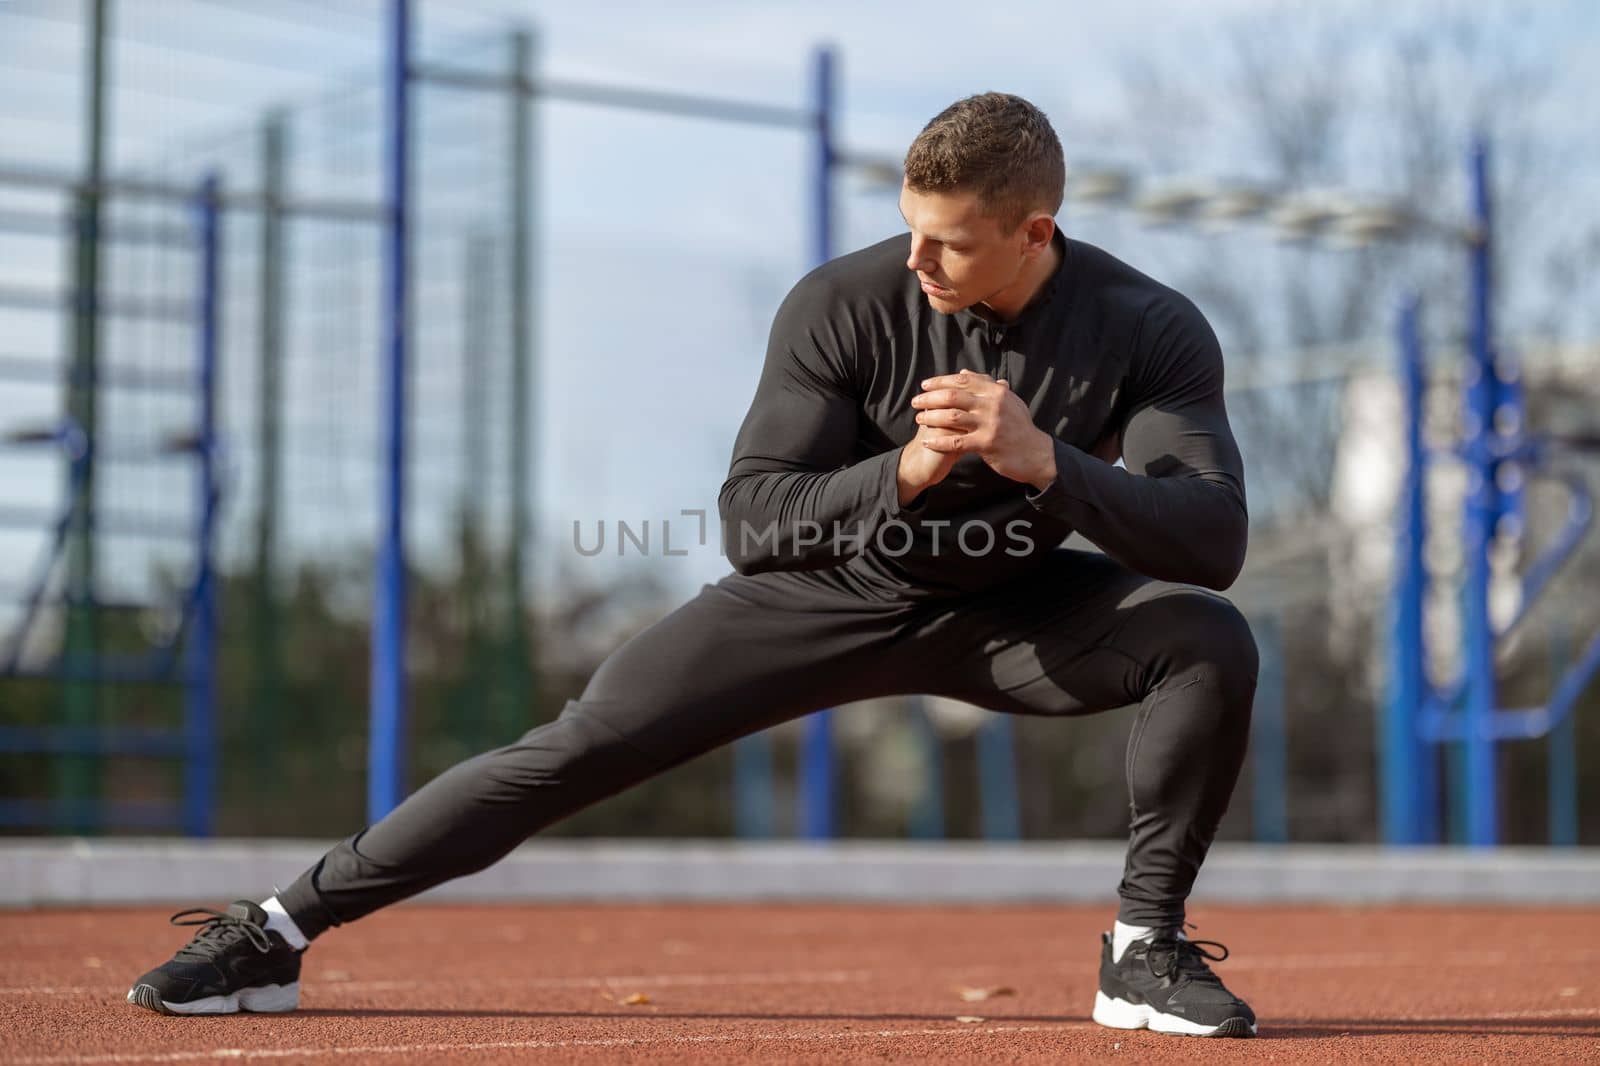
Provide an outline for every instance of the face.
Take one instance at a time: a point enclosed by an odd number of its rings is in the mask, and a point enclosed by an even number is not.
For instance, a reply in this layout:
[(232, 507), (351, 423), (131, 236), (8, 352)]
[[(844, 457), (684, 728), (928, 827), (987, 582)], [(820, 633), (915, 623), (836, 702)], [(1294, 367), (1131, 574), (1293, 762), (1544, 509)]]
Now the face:
[(911, 246), (906, 266), (916, 273), (932, 308), (947, 314), (982, 303), (1003, 314), (1013, 309), (1006, 305), (1033, 295), (1019, 291), (1034, 282), (1029, 269), (1048, 248), (1054, 223), (1046, 213), (1030, 216), (1011, 232), (1006, 231), (998, 220), (983, 213), (973, 192), (921, 192), (902, 186), (899, 208), (911, 232)]

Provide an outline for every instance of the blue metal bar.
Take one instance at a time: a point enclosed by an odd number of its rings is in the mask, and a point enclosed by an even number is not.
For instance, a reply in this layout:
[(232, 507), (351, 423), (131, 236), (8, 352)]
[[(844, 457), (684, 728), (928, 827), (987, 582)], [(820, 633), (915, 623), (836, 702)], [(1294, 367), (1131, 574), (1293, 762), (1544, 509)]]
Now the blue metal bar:
[(1558, 726), (1567, 720), (1587, 686), (1600, 670), (1600, 633), (1595, 633), (1577, 660), (1561, 678), (1547, 704), (1548, 714), (1547, 729)]
[(383, 402), (380, 418), (385, 432), (384, 474), (380, 512), (384, 522), (377, 563), (371, 659), (371, 693), (368, 798), (368, 819), (376, 822), (397, 806), (405, 794), (407, 712), (405, 683), (406, 561), (404, 533), (407, 381), (408, 260), (407, 243), (409, 204), (409, 78), (411, 19), (410, 0), (391, 0), (387, 65), (386, 124), (385, 285), (382, 328), (385, 348)]
[(215, 465), (216, 437), (216, 380), (218, 356), (218, 288), (220, 283), (219, 178), (213, 173), (203, 181), (196, 205), (200, 268), (197, 305), (197, 389), (200, 401), (200, 423), (198, 429), (198, 524), (195, 531), (197, 555), (193, 591), (193, 615), (185, 647), (187, 681), (184, 708), (186, 748), (183, 801), (185, 832), (192, 837), (211, 835), (216, 781), (217, 744), (215, 735), (217, 594), (214, 558), (218, 495)]
[(105, 729), (59, 726), (0, 726), (0, 753), (14, 754), (18, 753), (176, 757), (187, 753), (187, 741), (184, 734), (178, 731), (134, 728)]
[[(1600, 670), (1600, 633), (1595, 633), (1578, 659), (1559, 680), (1547, 703), (1540, 707), (1499, 710), (1492, 719), (1490, 735), (1498, 739), (1529, 739), (1544, 736), (1560, 726), (1571, 715), (1588, 684)], [(1459, 740), (1466, 730), (1458, 716), (1437, 712), (1429, 719), (1428, 734), (1436, 739)]]
[(991, 841), (1015, 841), (1021, 838), (1020, 809), (1011, 718), (1005, 715), (993, 715), (981, 725), (976, 737), (982, 831), (985, 839)]
[(799, 837), (811, 840), (830, 840), (835, 834), (834, 806), (835, 770), (831, 721), (833, 711), (828, 709), (816, 713), (804, 721), (800, 746)]
[(1495, 691), (1494, 640), (1489, 613), (1489, 552), (1498, 510), (1494, 464), (1488, 440), (1494, 426), (1497, 384), (1492, 351), (1491, 224), (1487, 147), (1481, 138), (1473, 144), (1470, 160), (1473, 209), (1478, 234), (1470, 249), (1470, 308), (1467, 428), (1466, 446), (1473, 459), (1469, 466), (1464, 535), (1465, 566), (1464, 621), (1466, 700), (1464, 710), (1466, 730), (1463, 755), (1467, 805), (1465, 826), (1467, 844), (1492, 847), (1498, 838), (1496, 748), (1494, 733)]
[[(833, 142), (834, 56), (830, 47), (819, 47), (813, 56), (814, 132), (812, 211), (814, 265), (821, 265), (832, 258), (833, 217), (833, 170), (836, 159)], [(834, 799), (835, 775), (832, 710), (827, 708), (807, 718), (802, 724), (801, 761), (799, 779), (799, 837), (812, 840), (829, 839), (835, 835)]]
[(1251, 809), (1254, 840), (1264, 843), (1286, 843), (1288, 838), (1287, 793), (1287, 735), (1284, 663), (1280, 625), (1275, 617), (1269, 616), (1257, 621), (1253, 626), (1260, 653), (1260, 671), (1251, 720), (1250, 754), (1252, 767)]
[(1413, 294), (1401, 304), (1396, 334), (1404, 415), (1406, 467), (1396, 514), (1396, 562), (1391, 605), (1390, 662), (1387, 707), (1381, 727), (1379, 776), (1382, 837), (1386, 843), (1412, 845), (1437, 840), (1437, 756), (1419, 735), (1420, 716), (1428, 695), (1422, 608), (1428, 581), (1423, 551), (1426, 536), (1425, 479), (1427, 462), (1421, 432), (1424, 386), (1424, 354), (1421, 336), (1419, 299)]

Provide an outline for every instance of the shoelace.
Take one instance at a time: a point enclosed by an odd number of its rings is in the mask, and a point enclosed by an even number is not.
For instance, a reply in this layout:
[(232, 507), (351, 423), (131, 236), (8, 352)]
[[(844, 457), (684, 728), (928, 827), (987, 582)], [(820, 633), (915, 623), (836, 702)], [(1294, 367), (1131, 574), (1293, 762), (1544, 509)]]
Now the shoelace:
[[(1220, 985), (1220, 978), (1210, 970), (1208, 962), (1221, 962), (1228, 958), (1229, 952), (1226, 946), (1218, 942), (1203, 940), (1191, 940), (1174, 937), (1163, 937), (1151, 941), (1145, 955), (1145, 960), (1151, 974), (1157, 979), (1180, 978)], [(1208, 952), (1207, 947), (1218, 949), (1218, 953)], [(1158, 970), (1157, 959), (1165, 964)]]
[(205, 908), (192, 908), (173, 915), (168, 921), (174, 926), (200, 926), (199, 930), (185, 947), (179, 950), (177, 957), (181, 959), (208, 960), (213, 953), (237, 941), (241, 932), (261, 954), (268, 954), (273, 947), (264, 929), (249, 921), (234, 915)]

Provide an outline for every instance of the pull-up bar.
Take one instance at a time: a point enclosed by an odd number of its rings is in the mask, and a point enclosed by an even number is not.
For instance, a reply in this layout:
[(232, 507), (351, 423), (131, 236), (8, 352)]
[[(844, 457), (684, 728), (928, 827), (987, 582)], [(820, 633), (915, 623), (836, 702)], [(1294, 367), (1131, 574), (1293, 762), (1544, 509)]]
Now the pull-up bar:
[[(380, 481), (382, 525), (375, 577), (374, 628), (372, 643), (368, 815), (374, 822), (396, 806), (404, 796), (405, 736), (408, 720), (405, 681), (405, 614), (406, 608), (405, 483), (408, 340), (406, 329), (409, 272), (407, 238), (410, 227), (410, 91), (414, 82), (475, 91), (509, 93), (520, 99), (545, 99), (701, 119), (810, 131), (815, 137), (811, 259), (816, 266), (832, 258), (833, 169), (847, 162), (833, 145), (833, 55), (825, 48), (816, 51), (813, 70), (813, 107), (777, 107), (689, 94), (641, 90), (533, 76), (523, 45), (510, 72), (498, 74), (412, 61), (411, 0), (390, 0), (386, 68), (384, 248), (382, 402), (384, 474)], [(801, 758), (798, 821), (802, 837), (825, 838), (833, 835), (834, 770), (831, 713), (824, 711), (805, 720)], [(525, 211), (532, 181), (532, 173), (522, 172), (512, 181), (512, 212)], [(527, 261), (528, 225), (513, 225), (514, 260)], [(514, 134), (524, 149), (531, 116), (518, 113)], [(520, 306), (528, 296), (520, 282), (513, 306)], [(513, 359), (519, 376), (525, 372), (524, 359)], [(515, 165), (527, 164), (520, 150)]]
[(1381, 764), (1383, 835), (1392, 844), (1432, 843), (1440, 838), (1436, 744), (1460, 745), (1460, 774), (1452, 790), (1463, 804), (1466, 843), (1485, 847), (1498, 843), (1497, 741), (1541, 737), (1562, 724), (1600, 668), (1600, 634), (1596, 634), (1557, 683), (1544, 707), (1509, 709), (1498, 706), (1495, 642), (1523, 621), (1562, 563), (1571, 556), (1591, 525), (1594, 504), (1587, 481), (1572, 472), (1557, 477), (1569, 491), (1568, 513), (1560, 531), (1522, 577), (1520, 602), (1510, 619), (1496, 625), (1489, 608), (1490, 551), (1495, 537), (1519, 527), (1524, 471), (1550, 478), (1539, 470), (1562, 452), (1593, 450), (1595, 434), (1538, 437), (1526, 433), (1520, 373), (1513, 363), (1496, 355), (1491, 326), (1490, 214), (1487, 151), (1480, 141), (1470, 155), (1477, 240), (1470, 244), (1469, 361), (1464, 376), (1464, 437), (1451, 452), (1466, 466), (1468, 479), (1462, 527), (1466, 565), (1462, 599), (1464, 662), (1459, 678), (1441, 687), (1428, 680), (1422, 610), (1429, 581), (1422, 548), (1427, 534), (1424, 483), (1429, 456), (1421, 437), (1425, 365), (1415, 300), (1402, 313), (1399, 332), (1404, 407), (1407, 426), (1407, 467), (1401, 499), (1392, 640), (1391, 685)]
[(649, 90), (630, 89), (561, 79), (519, 77), (432, 64), (412, 64), (409, 68), (410, 78), (445, 87), (502, 93), (515, 92), (534, 97), (595, 106), (746, 124), (812, 129), (820, 122), (818, 111), (757, 104), (704, 96)]

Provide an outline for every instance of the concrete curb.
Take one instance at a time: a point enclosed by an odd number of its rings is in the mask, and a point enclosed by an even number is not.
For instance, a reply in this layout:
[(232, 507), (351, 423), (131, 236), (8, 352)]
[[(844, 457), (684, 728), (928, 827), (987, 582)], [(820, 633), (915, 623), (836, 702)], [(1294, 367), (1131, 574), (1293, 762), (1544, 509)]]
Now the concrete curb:
[[(843, 842), (831, 844), (598, 840), (530, 842), (487, 871), (440, 886), (420, 898), (432, 902), (601, 901), (809, 901), (927, 903), (1111, 902), (1121, 875), (1125, 846), (1119, 842), (1037, 842), (1003, 845), (977, 843)], [(1370, 847), (1217, 845), (1196, 886), (1196, 901), (1240, 903), (1313, 903), (1600, 904), (1600, 849), (1382, 849)], [(105, 905), (148, 903), (198, 904), (264, 894), (296, 877), (325, 851), (327, 843), (295, 840), (91, 839), (35, 840), (0, 841), (0, 906)]]

